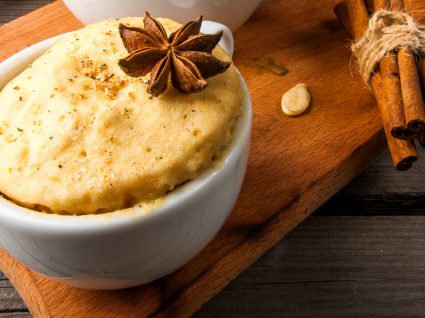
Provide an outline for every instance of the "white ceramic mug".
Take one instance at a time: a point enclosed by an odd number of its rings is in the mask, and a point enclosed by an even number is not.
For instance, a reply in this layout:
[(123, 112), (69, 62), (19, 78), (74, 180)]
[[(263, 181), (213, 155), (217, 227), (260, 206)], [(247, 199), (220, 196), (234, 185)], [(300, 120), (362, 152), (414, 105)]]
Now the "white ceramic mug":
[[(30, 268), (49, 277), (77, 287), (89, 289), (113, 289), (124, 288), (143, 284), (164, 276), (182, 266), (202, 250), (217, 232), (225, 221), (235, 202), (241, 187), (247, 164), (252, 118), (252, 106), (247, 86), (242, 77), (239, 77), (246, 97), (242, 105), (243, 115), (239, 118), (233, 134), (233, 142), (219, 167), (207, 169), (199, 176), (166, 195), (162, 205), (147, 215), (138, 207), (133, 208), (131, 213), (118, 211), (106, 214), (79, 216), (53, 215), (32, 211), (0, 197), (0, 246), (6, 249), (11, 255)], [(0, 89), (16, 76), (64, 35), (40, 42), (19, 52), (10, 58), (0, 63)], [(222, 45), (232, 55), (232, 39), (230, 29), (225, 34)], [(224, 26), (217, 23), (208, 22), (203, 25), (203, 32), (211, 33)]]
[(258, 6), (262, 0), (64, 0), (65, 4), (76, 17), (85, 24), (89, 24), (110, 18), (117, 18), (133, 16), (144, 16), (145, 11), (156, 17), (167, 17), (182, 23), (193, 20), (199, 15), (203, 15), (205, 19), (217, 21), (226, 25), (234, 32), (246, 21)]

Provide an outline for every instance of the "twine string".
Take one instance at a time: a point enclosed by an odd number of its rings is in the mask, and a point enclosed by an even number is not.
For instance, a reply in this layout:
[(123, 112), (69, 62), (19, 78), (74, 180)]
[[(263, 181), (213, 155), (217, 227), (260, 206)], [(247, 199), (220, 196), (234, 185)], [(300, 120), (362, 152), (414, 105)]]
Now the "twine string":
[(418, 25), (411, 16), (405, 13), (385, 10), (379, 10), (370, 18), (368, 28), (361, 39), (352, 45), (351, 49), (359, 65), (359, 71), (365, 83), (370, 87), (370, 81), (376, 66), (387, 53), (399, 48), (409, 48), (414, 52), (420, 55), (425, 55), (425, 26)]

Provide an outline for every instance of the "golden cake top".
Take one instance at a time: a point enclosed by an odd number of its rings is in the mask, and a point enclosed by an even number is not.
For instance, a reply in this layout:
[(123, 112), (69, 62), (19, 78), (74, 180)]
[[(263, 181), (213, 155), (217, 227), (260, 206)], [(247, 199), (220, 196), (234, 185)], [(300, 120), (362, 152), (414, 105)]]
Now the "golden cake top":
[[(85, 214), (112, 211), (161, 197), (176, 186), (194, 177), (203, 169), (211, 165), (212, 160), (231, 141), (231, 131), (236, 119), (240, 114), (243, 93), (236, 69), (231, 65), (224, 73), (208, 79), (208, 87), (200, 93), (186, 95), (170, 86), (160, 97), (152, 97), (146, 90), (148, 75), (138, 78), (128, 76), (119, 66), (117, 61), (128, 55), (119, 34), (119, 24), (143, 28), (143, 18), (125, 18), (104, 21), (84, 28), (73, 33), (61, 40), (23, 72), (4, 87), (0, 94), (0, 191), (16, 202), (30, 208), (58, 213)], [(166, 19), (160, 19), (168, 35), (179, 28), (179, 23)], [(224, 50), (217, 46), (212, 53), (221, 60), (230, 60)]]

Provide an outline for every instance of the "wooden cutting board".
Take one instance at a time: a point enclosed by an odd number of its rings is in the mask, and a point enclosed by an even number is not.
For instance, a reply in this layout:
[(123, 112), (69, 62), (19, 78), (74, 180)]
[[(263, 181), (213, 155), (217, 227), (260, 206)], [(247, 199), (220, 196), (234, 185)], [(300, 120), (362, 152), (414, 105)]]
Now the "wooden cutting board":
[[(275, 0), (261, 7), (235, 35), (236, 48), (234, 61), (248, 83), (253, 98), (254, 116), (251, 153), (245, 183), (235, 208), (224, 227), (210, 244), (194, 259), (181, 269), (165, 278), (145, 286), (121, 291), (88, 291), (80, 290), (49, 280), (21, 265), (4, 251), (0, 249), (0, 267), (16, 287), (35, 317), (138, 317), (155, 316), (188, 317), (348, 182), (367, 167), (384, 150), (385, 144), (377, 109), (371, 96), (354, 70), (350, 70), (350, 55), (347, 48), (346, 35), (335, 19), (332, 10), (336, 0), (299, 1)], [(0, 61), (27, 46), (51, 36), (79, 28), (81, 24), (69, 13), (60, 0), (28, 15), (0, 27)], [(308, 83), (312, 96), (312, 106), (308, 112), (296, 118), (287, 117), (281, 112), (280, 101), (282, 93), (299, 82)], [(408, 9), (418, 13), (418, 18), (425, 16), (425, 3), (418, 1), (407, 1)], [(281, 63), (290, 71), (284, 76), (274, 75), (272, 63)]]

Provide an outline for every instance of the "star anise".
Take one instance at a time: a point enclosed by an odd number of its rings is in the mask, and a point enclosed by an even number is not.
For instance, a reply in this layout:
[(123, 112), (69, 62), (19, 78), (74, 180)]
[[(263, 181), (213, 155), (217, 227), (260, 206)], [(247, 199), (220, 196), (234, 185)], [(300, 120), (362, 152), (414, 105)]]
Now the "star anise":
[(231, 62), (222, 61), (213, 56), (211, 52), (220, 40), (224, 32), (220, 31), (215, 34), (199, 34), (202, 22), (202, 15), (195, 21), (189, 22), (167, 37), (166, 33), (161, 23), (146, 12), (144, 19), (144, 29), (119, 25), (119, 31), (125, 47), (130, 54), (126, 58), (119, 60), (119, 65), (126, 74), (133, 77), (141, 77), (151, 72), (150, 79), (148, 83), (148, 92), (155, 96), (162, 94), (166, 89), (170, 72), (173, 86), (184, 93), (192, 93), (201, 91), (206, 88), (207, 83), (205, 79), (223, 72), (230, 66)]

